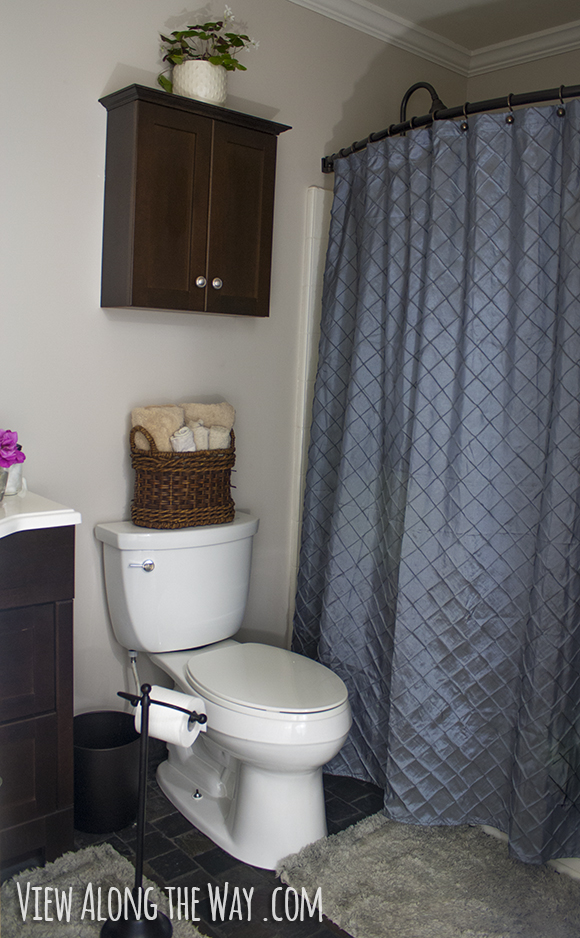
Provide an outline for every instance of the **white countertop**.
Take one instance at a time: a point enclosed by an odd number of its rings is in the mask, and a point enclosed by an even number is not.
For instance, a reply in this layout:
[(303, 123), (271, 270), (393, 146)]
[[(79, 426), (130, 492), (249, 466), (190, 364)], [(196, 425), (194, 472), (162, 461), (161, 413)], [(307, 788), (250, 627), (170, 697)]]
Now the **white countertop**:
[(28, 491), (24, 490), (16, 495), (6, 495), (0, 504), (0, 538), (21, 531), (45, 528), (80, 524), (82, 520), (81, 515), (74, 510)]

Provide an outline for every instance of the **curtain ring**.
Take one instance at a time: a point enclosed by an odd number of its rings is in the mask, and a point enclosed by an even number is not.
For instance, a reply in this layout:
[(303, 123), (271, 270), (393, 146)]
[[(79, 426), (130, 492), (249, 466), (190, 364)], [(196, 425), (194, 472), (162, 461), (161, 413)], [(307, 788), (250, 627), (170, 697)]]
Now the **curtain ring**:
[(512, 96), (513, 96), (511, 92), (507, 97), (507, 103), (510, 113), (506, 117), (506, 123), (510, 125), (514, 123), (515, 119), (513, 114), (513, 110), (511, 102)]
[(556, 111), (557, 116), (562, 117), (566, 116), (566, 110), (563, 104), (563, 98), (562, 94), (564, 86), (561, 84), (559, 91), (560, 104)]
[(468, 130), (467, 112), (466, 112), (469, 102), (466, 102), (463, 107), (463, 112), (464, 120), (460, 124), (460, 130), (464, 132)]

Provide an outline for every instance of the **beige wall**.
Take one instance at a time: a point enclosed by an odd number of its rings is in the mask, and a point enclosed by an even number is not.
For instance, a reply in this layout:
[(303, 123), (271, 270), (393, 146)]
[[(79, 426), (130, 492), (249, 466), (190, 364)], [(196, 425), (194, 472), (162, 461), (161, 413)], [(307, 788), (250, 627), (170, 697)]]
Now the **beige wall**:
[[(243, 637), (285, 644), (295, 528), (290, 524), (289, 503), (292, 486), (298, 321), (307, 187), (333, 184), (319, 172), (322, 155), (397, 120), (401, 94), (418, 78), (430, 79), (455, 99), (464, 83), (455, 75), (284, 0), (235, 0), (234, 13), (261, 45), (244, 57), (249, 71), (231, 75), (229, 106), (293, 125), (279, 143), (271, 315), (267, 321), (196, 314), (103, 310), (99, 305), (101, 234), (106, 113), (97, 98), (133, 82), (154, 86), (159, 69), (158, 30), (177, 28), (183, 5), (172, 0), (30, 0), (24, 21), (20, 4), (5, 4), (2, 13), (3, 34), (11, 37), (3, 54), (3, 266), (0, 389), (0, 426), (17, 429), (26, 454), (25, 473), (31, 490), (80, 510), (84, 522), (78, 529), (75, 655), (77, 710), (118, 704), (114, 694), (128, 683), (124, 653), (113, 639), (106, 610), (99, 547), (93, 536), (94, 523), (128, 517), (132, 483), (128, 452), (128, 414), (135, 405), (224, 395), (238, 410), (235, 503), (258, 514), (262, 522), (256, 539), (251, 593)], [(20, 35), (34, 26), (33, 52), (23, 60)]]
[(580, 73), (580, 51), (574, 51), (543, 58), (469, 79), (467, 90), (468, 100), (474, 101), (503, 96), (510, 93), (519, 94), (539, 90), (558, 88), (562, 85), (578, 85)]

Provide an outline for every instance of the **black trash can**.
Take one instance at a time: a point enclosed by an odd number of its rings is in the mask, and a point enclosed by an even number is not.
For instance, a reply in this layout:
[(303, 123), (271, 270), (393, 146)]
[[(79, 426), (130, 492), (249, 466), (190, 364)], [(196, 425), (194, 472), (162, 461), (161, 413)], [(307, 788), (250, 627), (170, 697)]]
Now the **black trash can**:
[(134, 728), (134, 718), (132, 714), (118, 711), (95, 711), (74, 716), (74, 825), (77, 830), (94, 833), (107, 833), (124, 828), (136, 819), (138, 807), (138, 794), (140, 735)]

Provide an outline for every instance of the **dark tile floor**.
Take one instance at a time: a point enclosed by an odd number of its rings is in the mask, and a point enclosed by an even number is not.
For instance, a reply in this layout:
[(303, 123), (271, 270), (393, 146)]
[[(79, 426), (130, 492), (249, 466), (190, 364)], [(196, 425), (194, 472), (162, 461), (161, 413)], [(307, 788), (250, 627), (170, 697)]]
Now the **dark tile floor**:
[[(164, 746), (151, 739), (144, 853), (144, 874), (162, 887), (181, 887), (181, 892), (173, 891), (173, 897), (183, 899), (186, 888), (189, 899), (192, 887), (199, 886), (196, 914), (200, 921), (194, 923), (201, 933), (212, 938), (325, 938), (346, 934), (327, 920), (319, 921), (318, 910), (311, 918), (306, 907), (303, 921), (296, 915), (293, 899), (288, 902), (288, 914), (285, 907), (284, 890), (274, 892), (281, 885), (274, 873), (247, 865), (231, 857), (195, 828), (177, 811), (160, 790), (155, 780), (156, 765), (164, 758)], [(351, 778), (325, 775), (325, 789), (329, 833), (335, 833), (382, 809), (382, 791), (374, 785)], [(135, 858), (136, 824), (126, 829), (107, 835), (98, 835), (75, 832), (75, 845), (77, 849), (106, 840), (131, 861)], [(212, 913), (208, 886), (220, 888), (222, 896), (227, 881), (230, 895), (237, 885), (240, 905), (226, 907), (224, 922), (219, 912)], [(252, 887), (250, 921), (243, 890), (249, 891)], [(273, 912), (282, 920), (274, 922)]]

